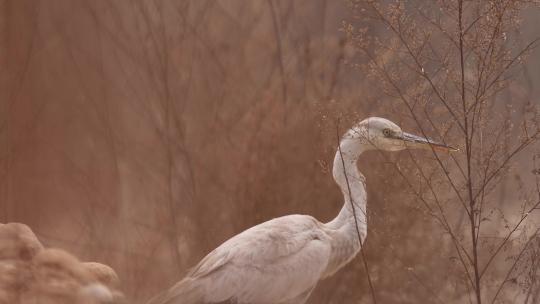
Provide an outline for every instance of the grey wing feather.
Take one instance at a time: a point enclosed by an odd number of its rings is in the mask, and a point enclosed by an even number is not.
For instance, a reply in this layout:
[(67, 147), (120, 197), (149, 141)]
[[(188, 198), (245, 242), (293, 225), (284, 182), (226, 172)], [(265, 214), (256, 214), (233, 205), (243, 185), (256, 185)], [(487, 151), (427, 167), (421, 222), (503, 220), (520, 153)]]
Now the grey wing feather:
[(309, 216), (293, 215), (272, 220), (251, 228), (233, 237), (211, 252), (178, 283), (163, 295), (157, 297), (148, 304), (170, 304), (213, 303), (232, 300), (242, 303), (258, 302), (263, 303), (285, 303), (304, 294), (316, 285), (327, 265), (330, 253), (330, 242), (317, 221)]

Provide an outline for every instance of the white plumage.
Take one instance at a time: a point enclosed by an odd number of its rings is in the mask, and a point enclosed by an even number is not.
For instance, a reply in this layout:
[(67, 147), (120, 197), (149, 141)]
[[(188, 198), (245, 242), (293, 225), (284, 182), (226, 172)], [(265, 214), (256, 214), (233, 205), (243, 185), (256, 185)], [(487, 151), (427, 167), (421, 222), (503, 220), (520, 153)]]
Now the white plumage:
[(228, 240), (211, 252), (179, 282), (164, 293), (150, 300), (149, 304), (219, 303), (223, 302), (259, 304), (280, 304), (305, 303), (319, 280), (333, 274), (355, 257), (360, 249), (356, 222), (363, 242), (367, 232), (365, 179), (357, 169), (356, 162), (362, 152), (375, 149), (396, 151), (411, 147), (434, 147), (451, 149), (444, 145), (430, 140), (405, 133), (395, 124), (385, 119), (373, 117), (360, 122), (345, 134), (335, 155), (333, 166), (333, 175), (344, 196), (344, 204), (336, 218), (327, 223), (322, 223), (308, 215), (290, 215), (270, 220), (246, 230)]

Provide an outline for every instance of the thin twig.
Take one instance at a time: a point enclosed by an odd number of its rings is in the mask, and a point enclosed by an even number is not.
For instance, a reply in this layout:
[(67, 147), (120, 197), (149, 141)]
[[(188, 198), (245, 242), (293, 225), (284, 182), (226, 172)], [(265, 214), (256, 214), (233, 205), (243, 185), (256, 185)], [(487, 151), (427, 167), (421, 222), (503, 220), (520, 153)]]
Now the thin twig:
[(507, 272), (505, 277), (499, 286), (495, 294), (491, 303), (495, 303), (496, 300), (503, 287), (508, 280), (509, 277), (519, 261), (531, 242), (533, 240), (538, 237), (538, 233), (540, 229), (539, 227), (528, 240), (524, 246), (520, 251), (518, 255), (514, 260), (512, 265), (508, 271)]
[(336, 133), (338, 145), (338, 149), (343, 167), (343, 171), (345, 178), (347, 186), (355, 224), (357, 235), (360, 245), (360, 250), (362, 257), (363, 263), (365, 268), (369, 286), (373, 301), (374, 304), (377, 304), (376, 297), (374, 287), (372, 283), (368, 266), (366, 258), (364, 252), (360, 230), (359, 229), (358, 220), (356, 216), (356, 209), (353, 201), (352, 192), (350, 186), (343, 156), (341, 148), (339, 128), (339, 118), (336, 127)]

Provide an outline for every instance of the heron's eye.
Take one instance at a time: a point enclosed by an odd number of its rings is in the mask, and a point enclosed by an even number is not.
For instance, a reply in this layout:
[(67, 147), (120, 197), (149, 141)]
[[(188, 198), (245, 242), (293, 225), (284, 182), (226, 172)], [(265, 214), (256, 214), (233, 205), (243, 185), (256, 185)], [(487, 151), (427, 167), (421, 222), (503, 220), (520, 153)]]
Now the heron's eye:
[(383, 135), (386, 137), (390, 137), (392, 134), (392, 130), (388, 129), (383, 129)]

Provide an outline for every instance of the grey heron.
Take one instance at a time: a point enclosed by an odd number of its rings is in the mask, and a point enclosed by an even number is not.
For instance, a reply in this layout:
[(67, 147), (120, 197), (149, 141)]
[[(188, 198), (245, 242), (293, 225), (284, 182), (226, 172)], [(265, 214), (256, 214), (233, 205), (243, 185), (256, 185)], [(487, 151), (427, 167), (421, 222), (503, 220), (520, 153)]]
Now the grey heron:
[(354, 258), (361, 248), (360, 238), (363, 243), (367, 235), (366, 196), (365, 178), (357, 169), (357, 161), (362, 152), (373, 150), (397, 151), (409, 148), (453, 150), (453, 148), (426, 138), (403, 132), (395, 123), (383, 118), (371, 117), (358, 123), (345, 133), (340, 142), (333, 163), (333, 176), (344, 197), (343, 208), (331, 222), (323, 223), (308, 215), (289, 215), (273, 219), (250, 228), (229, 239), (211, 252), (180, 281), (168, 290), (150, 300), (149, 304), (219, 303), (223, 302), (261, 304), (277, 303), (282, 304), (305, 303), (319, 280), (332, 275)]

